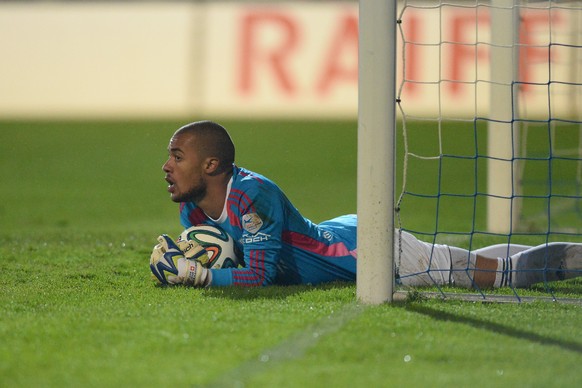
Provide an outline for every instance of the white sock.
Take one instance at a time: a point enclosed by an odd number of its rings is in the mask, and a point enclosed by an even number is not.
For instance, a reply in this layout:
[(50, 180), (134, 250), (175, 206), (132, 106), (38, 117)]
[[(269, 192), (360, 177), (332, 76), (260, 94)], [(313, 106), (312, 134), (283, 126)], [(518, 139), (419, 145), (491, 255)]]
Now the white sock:
[(506, 287), (513, 284), (513, 279), (514, 270), (517, 266), (517, 261), (521, 255), (521, 251), (512, 256), (503, 258), (501, 257), (498, 258), (498, 264), (494, 284), (494, 288)]

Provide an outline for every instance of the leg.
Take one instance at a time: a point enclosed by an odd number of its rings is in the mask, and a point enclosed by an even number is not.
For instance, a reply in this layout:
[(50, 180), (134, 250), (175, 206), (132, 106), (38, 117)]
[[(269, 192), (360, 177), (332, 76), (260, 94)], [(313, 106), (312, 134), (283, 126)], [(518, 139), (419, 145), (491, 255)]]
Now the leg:
[[(454, 285), (470, 288), (474, 287), (487, 288), (508, 286), (527, 287), (539, 282), (561, 280), (582, 276), (582, 244), (572, 243), (552, 243), (533, 247), (511, 244), (488, 247), (472, 252), (459, 248), (423, 242), (403, 231), (400, 240), (395, 235), (395, 244), (398, 260), (396, 266), (400, 269), (401, 283), (409, 286)], [(500, 257), (490, 257), (494, 253), (501, 253)], [(507, 258), (507, 253), (513, 254)]]
[(472, 251), (476, 254), (475, 285), (482, 289), (507, 286), (509, 270), (507, 267), (509, 262), (504, 259), (517, 254), (531, 248), (530, 246), (515, 244), (497, 244)]
[(500, 260), (496, 258), (490, 258), (458, 248), (450, 247), (449, 250), (451, 254), (452, 272), (452, 276), (455, 285), (470, 288), (486, 289), (495, 287), (495, 281), (498, 275)]
[(474, 275), (474, 280), (475, 284), (478, 288), (483, 289), (493, 288), (495, 283), (498, 268), (499, 260), (477, 255), (476, 259)]
[(532, 248), (531, 246), (522, 245), (516, 244), (497, 244), (471, 251), (478, 256), (495, 259), (496, 258), (505, 258), (526, 250)]
[[(400, 281), (403, 285), (416, 287), (419, 286), (429, 286), (449, 284), (453, 281), (451, 277), (451, 263), (449, 250), (446, 245), (431, 244), (419, 240), (411, 234), (404, 231), (395, 231), (394, 241), (395, 247), (395, 262)], [(469, 251), (464, 251), (465, 262)]]
[[(397, 254), (397, 266), (402, 284), (409, 286), (455, 285), (459, 287), (471, 288), (475, 286), (482, 287), (492, 287), (497, 268), (498, 260), (479, 257), (465, 249), (444, 245), (427, 243), (419, 240), (409, 233), (403, 232), (400, 236), (395, 235), (395, 246)], [(479, 268), (485, 271), (475, 271)]]
[[(496, 258), (490, 258), (478, 255), (465, 249), (444, 245), (426, 243), (417, 239), (409, 233), (402, 232), (401, 236), (395, 235), (395, 246), (400, 258), (397, 262), (402, 284), (412, 286), (454, 285), (459, 287), (470, 288), (476, 287), (481, 288), (490, 288), (494, 285), (500, 261)], [(507, 251), (507, 244), (504, 249)]]
[(527, 287), (533, 284), (545, 281), (553, 281), (574, 278), (582, 275), (582, 244), (570, 243), (551, 243), (538, 246), (512, 256), (514, 274), (513, 272), (512, 276), (513, 284), (517, 287)]

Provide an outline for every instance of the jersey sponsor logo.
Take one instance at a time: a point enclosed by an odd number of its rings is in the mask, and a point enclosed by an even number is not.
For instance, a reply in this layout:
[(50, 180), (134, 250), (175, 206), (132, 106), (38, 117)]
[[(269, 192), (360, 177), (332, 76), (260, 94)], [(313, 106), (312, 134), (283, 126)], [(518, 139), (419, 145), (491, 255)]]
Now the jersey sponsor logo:
[(323, 233), (323, 237), (327, 240), (331, 242), (333, 239), (333, 238), (332, 234), (328, 231), (324, 231)]
[(247, 234), (243, 234), (242, 239), (243, 244), (250, 243), (261, 242), (268, 241), (271, 237), (271, 235), (263, 233), (259, 233), (251, 235)]
[(263, 224), (263, 222), (257, 213), (248, 213), (242, 216), (242, 225), (245, 230), (250, 233), (253, 234), (257, 233), (259, 231)]

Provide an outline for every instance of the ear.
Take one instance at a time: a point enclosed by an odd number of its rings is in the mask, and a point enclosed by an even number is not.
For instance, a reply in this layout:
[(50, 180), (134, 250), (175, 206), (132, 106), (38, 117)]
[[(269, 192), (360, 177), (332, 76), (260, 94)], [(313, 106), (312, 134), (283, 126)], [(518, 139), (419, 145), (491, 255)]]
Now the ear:
[(217, 158), (213, 157), (208, 157), (204, 162), (204, 169), (207, 175), (213, 175), (217, 173), (219, 166), (219, 161)]

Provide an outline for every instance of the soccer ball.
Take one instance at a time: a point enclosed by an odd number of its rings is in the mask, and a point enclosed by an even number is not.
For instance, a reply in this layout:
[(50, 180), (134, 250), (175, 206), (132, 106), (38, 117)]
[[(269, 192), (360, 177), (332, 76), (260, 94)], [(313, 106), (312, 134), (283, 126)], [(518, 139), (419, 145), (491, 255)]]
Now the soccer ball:
[(209, 259), (208, 263), (203, 263), (204, 267), (215, 269), (226, 268), (236, 268), (244, 266), (244, 261), (242, 261), (231, 236), (218, 227), (207, 225), (199, 225), (188, 228), (181, 233), (177, 241), (178, 243), (184, 241), (193, 241), (204, 247), (207, 252)]

